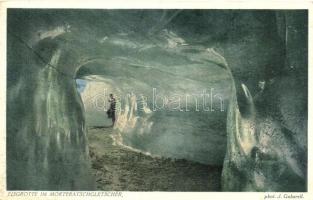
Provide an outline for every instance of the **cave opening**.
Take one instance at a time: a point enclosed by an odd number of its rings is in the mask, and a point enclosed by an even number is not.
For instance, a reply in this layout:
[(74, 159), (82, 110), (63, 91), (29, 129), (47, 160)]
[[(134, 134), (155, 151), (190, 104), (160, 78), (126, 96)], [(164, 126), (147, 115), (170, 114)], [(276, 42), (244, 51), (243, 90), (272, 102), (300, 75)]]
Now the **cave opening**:
[[(174, 57), (170, 62), (175, 64), (168, 65), (163, 69), (149, 67), (149, 61), (139, 66), (134, 67), (126, 62), (109, 62), (95, 59), (81, 66), (77, 72), (76, 78), (80, 95), (84, 106), (84, 113), (86, 122), (88, 143), (92, 162), (92, 169), (94, 174), (103, 175), (98, 177), (97, 188), (105, 190), (113, 189), (122, 190), (131, 190), (135, 188), (146, 191), (158, 189), (169, 191), (173, 190), (184, 191), (221, 191), (221, 174), (224, 157), (226, 150), (226, 109), (230, 91), (230, 78), (225, 70), (214, 64), (191, 66), (183, 64), (175, 65), (180, 60)], [(113, 94), (117, 100), (117, 106), (116, 111), (117, 119), (114, 127), (109, 127), (112, 123), (107, 114), (109, 94)], [(113, 173), (118, 174), (119, 178), (130, 176), (118, 186), (108, 180), (108, 176)], [(140, 177), (143, 184), (136, 183), (139, 171), (145, 171), (145, 167), (150, 169), (145, 175)], [(159, 168), (167, 168), (161, 172), (163, 177), (155, 181), (155, 174), (160, 173)], [(99, 165), (108, 166), (109, 172), (103, 174), (103, 169)], [(119, 163), (113, 164), (103, 160), (113, 160), (120, 159)], [(204, 183), (200, 187), (193, 184), (197, 179)], [(183, 170), (191, 176), (179, 177)], [(172, 180), (165, 185), (164, 180)], [(163, 62), (154, 63), (157, 67)], [(173, 181), (182, 183), (173, 185)], [(134, 58), (128, 58), (130, 63)], [(165, 174), (169, 169), (171, 174)], [(199, 79), (201, 73), (205, 75)], [(187, 87), (180, 87), (183, 83)], [(113, 147), (117, 151), (110, 151)], [(134, 164), (134, 168), (128, 168)]]

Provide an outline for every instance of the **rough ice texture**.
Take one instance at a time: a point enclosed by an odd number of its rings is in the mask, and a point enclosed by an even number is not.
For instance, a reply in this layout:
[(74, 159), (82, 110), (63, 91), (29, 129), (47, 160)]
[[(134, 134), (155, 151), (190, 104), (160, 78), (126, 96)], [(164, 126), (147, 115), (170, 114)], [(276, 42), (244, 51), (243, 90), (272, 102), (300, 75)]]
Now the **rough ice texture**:
[[(255, 63), (254, 58), (250, 64), (256, 64), (260, 70), (267, 68), (268, 72), (254, 73), (261, 80), (265, 80), (266, 87), (255, 90), (256, 85), (244, 79), (251, 66), (243, 60), (239, 59), (235, 61), (228, 57), (226, 58), (233, 74), (232, 96), (229, 102), (227, 122), (227, 134), (228, 146), (223, 168), (222, 182), (223, 190), (232, 191), (307, 191), (307, 58), (307, 16), (305, 12), (284, 12), (276, 14), (277, 26), (277, 30), (279, 34), (268, 37), (265, 41), (271, 40), (273, 44), (266, 44), (266, 56), (261, 54), (265, 62), (261, 60)], [(248, 67), (239, 74), (231, 66), (235, 65)], [(282, 49), (275, 46), (274, 38), (286, 46)], [(285, 19), (284, 23), (280, 23), (281, 18)], [(277, 57), (270, 59), (271, 55), (276, 55)], [(280, 50), (281, 56), (277, 55)], [(249, 43), (244, 45), (249, 47)]]
[[(93, 189), (93, 182), (89, 172), (89, 158), (86, 137), (86, 129), (82, 107), (82, 102), (76, 90), (75, 80), (68, 75), (61, 74), (57, 70), (61, 69), (64, 65), (62, 58), (63, 51), (59, 48), (53, 49), (45, 44), (39, 44), (39, 48), (46, 48), (49, 58), (48, 63), (43, 63), (29, 48), (14, 39), (11, 40), (12, 35), (10, 34), (8, 48), (8, 92), (7, 115), (7, 171), (8, 189), (31, 190), (62, 190)], [(56, 69), (50, 67), (50, 65), (56, 66)]]

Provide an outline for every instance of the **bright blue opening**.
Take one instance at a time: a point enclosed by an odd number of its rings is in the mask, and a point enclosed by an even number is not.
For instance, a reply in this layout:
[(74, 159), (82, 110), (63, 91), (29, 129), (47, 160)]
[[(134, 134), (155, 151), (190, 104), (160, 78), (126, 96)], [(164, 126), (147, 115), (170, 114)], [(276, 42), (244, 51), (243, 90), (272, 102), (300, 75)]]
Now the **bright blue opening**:
[(82, 93), (84, 90), (87, 84), (87, 81), (82, 79), (76, 79), (77, 88), (78, 92)]

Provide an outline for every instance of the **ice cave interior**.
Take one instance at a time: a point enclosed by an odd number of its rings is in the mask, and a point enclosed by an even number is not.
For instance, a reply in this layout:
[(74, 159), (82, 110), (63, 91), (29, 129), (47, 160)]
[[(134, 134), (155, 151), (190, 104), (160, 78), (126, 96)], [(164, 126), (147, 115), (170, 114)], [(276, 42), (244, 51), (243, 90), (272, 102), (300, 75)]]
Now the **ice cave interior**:
[(222, 191), (306, 191), (307, 171), (307, 10), (152, 10), (8, 9), (7, 46), (7, 188), (13, 190), (94, 190), (94, 181), (90, 175), (90, 161), (86, 136), (88, 126), (110, 125), (110, 121), (105, 121), (108, 94), (113, 93), (118, 100), (117, 119), (114, 129), (116, 142), (148, 154), (177, 159), (184, 159), (206, 164), (222, 166)]

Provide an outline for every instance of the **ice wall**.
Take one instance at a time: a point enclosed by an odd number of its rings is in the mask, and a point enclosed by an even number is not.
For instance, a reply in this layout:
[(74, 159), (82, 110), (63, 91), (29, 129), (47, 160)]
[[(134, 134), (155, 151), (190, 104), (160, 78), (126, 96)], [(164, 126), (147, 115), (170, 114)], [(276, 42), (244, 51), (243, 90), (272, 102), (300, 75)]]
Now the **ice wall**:
[[(63, 71), (64, 67), (70, 65), (67, 59), (64, 55), (63, 49), (57, 46), (57, 42), (52, 39), (48, 39), (35, 43), (31, 46), (27, 45), (28, 40), (18, 33), (15, 27), (10, 27), (9, 30), (15, 33), (9, 34), (8, 43), (8, 61), (7, 128), (7, 189), (12, 190), (88, 190), (93, 189), (93, 182), (90, 171), (89, 155), (86, 138), (86, 130), (81, 100), (76, 91), (76, 84), (72, 74)], [(36, 52), (40, 52), (43, 57), (39, 57)], [(22, 29), (27, 33), (27, 29)]]
[[(242, 70), (240, 75), (233, 73), (232, 95), (228, 109), (227, 130), (228, 146), (223, 168), (223, 190), (232, 191), (306, 191), (307, 179), (307, 60), (307, 14), (303, 12), (287, 12), (276, 14), (278, 35), (266, 38), (270, 40), (276, 38), (284, 47), (279, 49), (272, 43), (266, 50), (268, 55), (257, 62), (259, 70), (266, 69), (266, 65), (272, 66), (266, 74), (256, 73), (260, 84), (253, 84), (247, 76), (247, 72), (256, 67), (250, 67), (242, 60), (233, 61), (231, 56), (226, 57), (230, 67), (229, 71), (237, 71), (231, 66), (236, 65), (247, 66), (245, 74)], [(270, 56), (280, 54), (274, 63), (265, 62)], [(250, 43), (244, 43), (242, 48), (251, 48)]]

